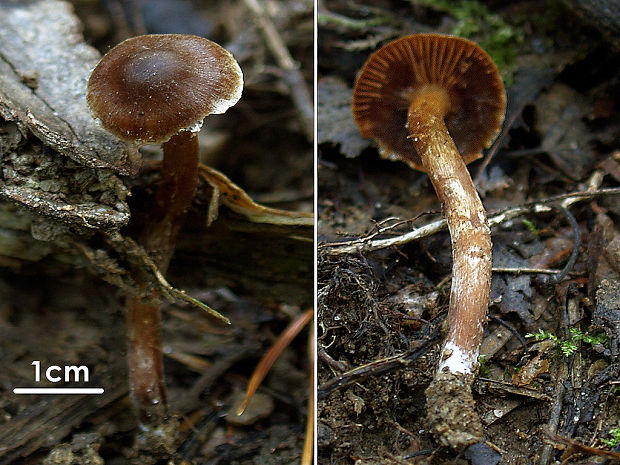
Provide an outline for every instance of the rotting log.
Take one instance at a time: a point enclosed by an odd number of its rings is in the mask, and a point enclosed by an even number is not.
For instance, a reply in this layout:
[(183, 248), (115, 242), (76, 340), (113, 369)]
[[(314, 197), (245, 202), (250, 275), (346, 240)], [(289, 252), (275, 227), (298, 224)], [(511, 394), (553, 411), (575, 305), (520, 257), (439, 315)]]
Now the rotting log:
[(134, 174), (139, 166), (139, 155), (136, 149), (121, 142), (100, 128), (87, 110), (85, 98), (86, 84), (90, 70), (98, 60), (100, 54), (82, 40), (79, 23), (68, 3), (54, 0), (20, 2), (0, 0), (0, 163), (0, 198), (11, 204), (22, 206), (36, 214), (37, 220), (32, 222), (33, 234), (40, 239), (52, 239), (69, 231), (83, 234), (100, 230), (117, 230), (129, 221), (129, 212), (125, 201), (127, 190), (116, 174)]
[[(114, 260), (107, 250), (90, 249), (89, 240), (93, 235), (114, 233), (129, 222), (129, 208), (126, 202), (128, 189), (117, 174), (135, 174), (139, 166), (138, 152), (100, 128), (87, 110), (85, 94), (88, 75), (99, 59), (99, 53), (83, 42), (79, 23), (68, 3), (55, 0), (37, 0), (26, 2), (0, 0), (0, 160), (0, 266), (10, 266), (13, 270), (36, 265), (43, 259), (59, 266), (83, 266), (129, 291), (132, 287), (132, 270), (124, 268), (122, 251), (116, 250)], [(270, 210), (252, 203), (247, 195), (217, 172), (211, 172), (221, 187), (216, 189), (203, 186), (203, 193), (210, 215), (208, 222), (199, 211), (193, 214), (199, 218), (189, 230), (189, 238), (181, 238), (178, 263), (173, 263), (172, 273), (187, 266), (200, 266), (210, 285), (236, 285), (248, 292), (291, 303), (309, 303), (312, 299), (312, 215)], [(220, 205), (224, 205), (218, 220), (214, 221)], [(234, 198), (240, 199), (240, 205), (234, 206)]]

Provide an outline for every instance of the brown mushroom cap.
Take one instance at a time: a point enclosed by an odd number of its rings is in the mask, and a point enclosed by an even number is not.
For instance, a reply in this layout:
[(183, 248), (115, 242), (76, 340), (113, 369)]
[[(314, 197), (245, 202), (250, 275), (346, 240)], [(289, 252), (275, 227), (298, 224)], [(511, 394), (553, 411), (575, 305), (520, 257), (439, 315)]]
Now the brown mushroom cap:
[(93, 113), (101, 122), (102, 126), (120, 138), (141, 143), (162, 143), (183, 129), (189, 129), (199, 124), (207, 115), (223, 113), (240, 99), (243, 83), (243, 75), (238, 64), (229, 52), (214, 42), (197, 36), (178, 34), (146, 35), (128, 39), (111, 49), (100, 61), (90, 76), (87, 92), (87, 102)]
[(437, 34), (415, 34), (398, 39), (386, 45), (371, 55), (361, 71), (356, 82), (353, 97), (353, 112), (354, 118), (363, 136), (374, 138), (380, 146), (382, 155), (389, 158), (394, 157), (406, 162), (415, 169), (424, 171), (420, 158), (408, 137), (407, 118), (408, 108), (417, 90), (429, 86), (445, 90), (451, 102), (444, 121), (466, 164), (480, 158), (482, 149), (488, 148), (498, 133), (504, 119), (506, 100), (504, 87), (496, 66), (488, 54), (476, 44), (465, 39)]

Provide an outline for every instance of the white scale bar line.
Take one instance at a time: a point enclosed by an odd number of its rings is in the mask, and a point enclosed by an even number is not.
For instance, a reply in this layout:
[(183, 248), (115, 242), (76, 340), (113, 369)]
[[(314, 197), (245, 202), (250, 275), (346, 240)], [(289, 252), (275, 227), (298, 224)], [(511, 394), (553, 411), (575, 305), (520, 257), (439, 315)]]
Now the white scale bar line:
[(104, 390), (103, 388), (14, 388), (13, 391), (14, 394), (103, 394)]

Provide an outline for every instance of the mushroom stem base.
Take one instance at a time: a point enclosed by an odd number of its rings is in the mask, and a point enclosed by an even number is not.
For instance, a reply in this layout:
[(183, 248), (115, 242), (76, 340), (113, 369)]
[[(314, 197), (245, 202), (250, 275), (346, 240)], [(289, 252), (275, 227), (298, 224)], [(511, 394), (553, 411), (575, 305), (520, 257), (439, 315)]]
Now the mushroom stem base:
[(479, 417), (476, 412), (471, 387), (474, 375), (467, 375), (447, 373), (437, 375), (425, 392), (427, 409), (427, 417), (434, 435), (439, 442), (444, 446), (450, 447), (455, 450), (463, 450), (471, 445), (481, 442), (483, 438), (483, 428)]
[(141, 423), (156, 426), (163, 423), (168, 414), (167, 407), (166, 390), (164, 380), (163, 358), (161, 348), (161, 322), (160, 305), (158, 301), (131, 296), (126, 300), (127, 313), (126, 317), (127, 323), (128, 340), (127, 355), (130, 391), (131, 397)]

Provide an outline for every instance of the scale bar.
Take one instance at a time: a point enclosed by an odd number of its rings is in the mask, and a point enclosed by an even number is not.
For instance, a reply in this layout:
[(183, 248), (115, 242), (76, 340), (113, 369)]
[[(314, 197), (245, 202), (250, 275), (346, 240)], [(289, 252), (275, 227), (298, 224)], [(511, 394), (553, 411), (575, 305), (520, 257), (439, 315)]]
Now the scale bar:
[(103, 394), (105, 389), (101, 388), (14, 388), (13, 391), (14, 394)]

